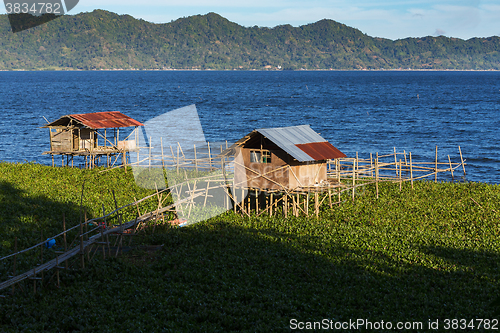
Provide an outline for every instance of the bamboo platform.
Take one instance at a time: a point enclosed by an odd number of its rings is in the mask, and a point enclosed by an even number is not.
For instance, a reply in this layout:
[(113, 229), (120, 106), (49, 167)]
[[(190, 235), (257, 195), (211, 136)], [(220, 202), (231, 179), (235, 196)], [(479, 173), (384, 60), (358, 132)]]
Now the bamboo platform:
[[(355, 201), (356, 192), (368, 185), (375, 185), (375, 196), (379, 196), (378, 186), (380, 182), (388, 182), (399, 183), (400, 191), (404, 183), (409, 183), (413, 189), (413, 182), (420, 179), (429, 179), (438, 180), (438, 174), (449, 173), (453, 181), (457, 176), (457, 169), (461, 167), (465, 178), (465, 160), (459, 147), (460, 162), (451, 162), (450, 155), (445, 162), (438, 161), (438, 148), (436, 147), (434, 161), (428, 162), (413, 161), (411, 152), (397, 152), (395, 148), (393, 153), (382, 155), (376, 154), (364, 159), (358, 156), (327, 161), (327, 180), (314, 186), (304, 186), (300, 184), (294, 188), (287, 188), (281, 185), (273, 189), (248, 187), (245, 182), (236, 182), (234, 176), (234, 166), (242, 167), (257, 177), (267, 178), (271, 183), (281, 184), (268, 177), (268, 173), (257, 172), (235, 161), (229, 161), (214, 152), (223, 151), (228, 142), (215, 147), (208, 142), (206, 149), (194, 146), (192, 151), (183, 150), (181, 146), (169, 147), (170, 155), (164, 154), (164, 146), (161, 155), (153, 154), (151, 145), (147, 153), (140, 157), (140, 150), (131, 153), (137, 154), (137, 162), (131, 162), (128, 166), (148, 170), (169, 170), (169, 188), (159, 189), (155, 182), (156, 193), (119, 208), (110, 213), (88, 220), (66, 230), (63, 216), (63, 232), (50, 238), (64, 237), (65, 251), (53, 259), (16, 276), (16, 258), (23, 253), (37, 249), (43, 252), (46, 240), (21, 251), (17, 251), (17, 239), (14, 253), (0, 259), (0, 262), (9, 259), (14, 261), (12, 278), (0, 283), (0, 290), (12, 287), (27, 279), (33, 280), (35, 293), (37, 282), (44, 279), (38, 277), (48, 270), (54, 270), (59, 285), (59, 270), (67, 268), (67, 262), (79, 254), (81, 267), (85, 266), (85, 255), (89, 261), (92, 247), (101, 246), (104, 258), (106, 251), (111, 255), (108, 235), (116, 235), (117, 255), (124, 235), (131, 235), (126, 230), (136, 230), (150, 221), (181, 226), (189, 225), (230, 210), (245, 216), (275, 215), (290, 216), (312, 216), (319, 217), (320, 209), (327, 203), (329, 210), (341, 203), (341, 193), (348, 192)], [(132, 206), (137, 206), (137, 218), (125, 223), (121, 222), (120, 211)], [(157, 209), (145, 214), (140, 213), (138, 204), (147, 200), (157, 200)], [(66, 246), (66, 236), (69, 231), (79, 228), (79, 234), (72, 243), (78, 244), (68, 250)], [(102, 228), (113, 215), (120, 223), (109, 228)], [(166, 221), (165, 213), (172, 213), (176, 218), (172, 221)], [(167, 198), (171, 198), (175, 202), (164, 207)], [(188, 176), (188, 171), (196, 171), (195, 176)], [(90, 224), (99, 225), (87, 232)]]

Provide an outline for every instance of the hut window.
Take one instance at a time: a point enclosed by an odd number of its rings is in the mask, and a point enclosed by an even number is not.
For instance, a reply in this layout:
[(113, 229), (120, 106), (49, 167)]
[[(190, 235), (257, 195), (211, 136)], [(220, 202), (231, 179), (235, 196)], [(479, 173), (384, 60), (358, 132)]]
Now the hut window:
[(271, 153), (268, 151), (256, 151), (252, 150), (251, 152), (250, 150), (250, 162), (253, 163), (271, 163)]

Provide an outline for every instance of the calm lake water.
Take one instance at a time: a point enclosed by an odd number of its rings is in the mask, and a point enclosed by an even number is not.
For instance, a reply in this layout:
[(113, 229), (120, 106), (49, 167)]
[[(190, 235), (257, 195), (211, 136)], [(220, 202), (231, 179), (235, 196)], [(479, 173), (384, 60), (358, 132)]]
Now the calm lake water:
[(439, 161), (446, 162), (448, 154), (455, 163), (460, 161), (458, 145), (467, 161), (467, 180), (499, 184), (500, 178), (500, 116), (500, 72), (493, 72), (345, 71), (293, 71), (271, 72), (248, 71), (127, 71), (120, 72), (98, 71), (74, 71), (68, 72), (0, 72), (0, 161), (33, 161), (50, 165), (50, 158), (41, 154), (49, 149), (48, 130), (39, 128), (46, 123), (43, 116), (52, 121), (66, 114), (117, 110), (142, 122), (169, 111), (192, 104), (196, 105), (207, 141), (235, 141), (254, 129), (308, 124), (334, 145), (350, 157), (359, 152), (360, 157), (369, 157), (370, 153), (390, 154), (395, 146), (398, 151), (411, 151), (416, 161), (433, 161), (437, 144)]

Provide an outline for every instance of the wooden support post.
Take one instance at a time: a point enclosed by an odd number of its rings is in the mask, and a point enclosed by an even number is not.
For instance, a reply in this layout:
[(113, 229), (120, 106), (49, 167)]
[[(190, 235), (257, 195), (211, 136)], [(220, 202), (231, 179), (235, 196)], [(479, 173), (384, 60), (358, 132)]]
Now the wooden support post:
[(399, 165), (399, 183), (400, 193), (402, 189), (402, 161), (400, 158)]
[(331, 190), (332, 189), (328, 188), (329, 202), (329, 206), (331, 210), (332, 208), (332, 203), (331, 194), (332, 196)]
[(195, 169), (197, 173), (198, 171), (198, 166), (197, 157), (196, 146), (194, 143), (194, 155)]
[(257, 189), (255, 189), (255, 197), (256, 211), (256, 215), (260, 214), (259, 213), (259, 193)]
[(308, 191), (306, 195), (306, 200), (305, 205), (306, 211), (305, 211), (307, 218), (309, 215), (308, 216), (309, 208), (309, 193)]
[(450, 157), (448, 154), (449, 166), (450, 164), (450, 170), (452, 178), (453, 182), (454, 180), (453, 169)]
[(396, 147), (394, 147), (394, 157), (396, 169), (396, 178), (397, 176), (397, 158)]
[(245, 204), (245, 198), (244, 189), (242, 186), (241, 191), (241, 199), (240, 203), (241, 207), (243, 213), (245, 213), (245, 207), (244, 202)]
[(295, 198), (292, 193), (290, 196), (292, 204), (292, 214), (296, 217), (298, 217), (298, 211), (297, 207), (300, 203), (300, 198), (298, 193), (297, 193)]
[(379, 179), (379, 166), (378, 168), (379, 161), (378, 152), (376, 153), (375, 168), (375, 178), (376, 196), (377, 200), (379, 197), (379, 189), (378, 185)]
[[(271, 192), (270, 197), (270, 216), (273, 216), (273, 202), (274, 204), (273, 197), (273, 192)], [(227, 142), (226, 140), (226, 144), (227, 146)]]
[(251, 202), (250, 189), (248, 189), (247, 204), (247, 211), (249, 215), (251, 212)]
[(465, 178), (466, 174), (464, 162), (460, 146), (458, 146), (460, 154), (461, 162), (464, 174), (464, 176)]
[(414, 189), (413, 182), (413, 174), (412, 161), (412, 157), (411, 152), (409, 152), (410, 168), (410, 176), (412, 189)]
[(435, 170), (434, 168), (435, 174), (435, 182), (437, 182), (437, 176), (438, 168), (437, 170), (438, 160), (438, 147), (436, 144), (435, 151)]
[(288, 195), (289, 194), (285, 193), (285, 200), (283, 200), (283, 209), (285, 212), (285, 218), (289, 217), (288, 216)]
[(179, 146), (177, 146), (177, 150), (176, 165), (176, 172), (179, 173), (179, 161), (180, 157)]
[(352, 199), (354, 202), (355, 194), (355, 190), (356, 172), (356, 160), (353, 161), (352, 179)]
[(208, 153), (209, 159), (209, 169), (211, 172), (212, 168), (212, 162), (211, 153), (210, 144), (207, 140)]
[(148, 157), (149, 163), (149, 170), (151, 167), (152, 151), (152, 138), (150, 135), (149, 142), (149, 159)]
[(373, 166), (374, 168), (373, 163), (373, 157), (371, 152), (370, 155), (370, 163), (371, 177), (373, 177)]
[(315, 192), (315, 210), (316, 218), (319, 218), (319, 196), (318, 192)]
[(160, 137), (161, 153), (161, 162), (163, 170), (165, 168), (164, 161), (164, 149), (162, 137)]

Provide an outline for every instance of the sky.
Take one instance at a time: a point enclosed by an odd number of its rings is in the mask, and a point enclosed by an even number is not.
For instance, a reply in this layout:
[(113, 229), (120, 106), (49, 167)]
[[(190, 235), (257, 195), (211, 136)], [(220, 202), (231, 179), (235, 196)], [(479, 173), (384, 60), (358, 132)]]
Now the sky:
[[(322, 19), (331, 19), (357, 29), (370, 36), (386, 38), (394, 40), (409, 37), (437, 36), (441, 35), (465, 39), (476, 37), (500, 36), (500, 0), (412, 0), (408, 1), (382, 0), (277, 0), (138, 0), (80, 0), (78, 4), (69, 14), (76, 14), (82, 12), (90, 12), (96, 9), (102, 9), (121, 14), (126, 14), (155, 23), (167, 23), (179, 18), (212, 12), (217, 13), (231, 21), (246, 27), (254, 26), (269, 27), (286, 24), (297, 26), (313, 23)], [(4, 7), (0, 13), (5, 13)]]

